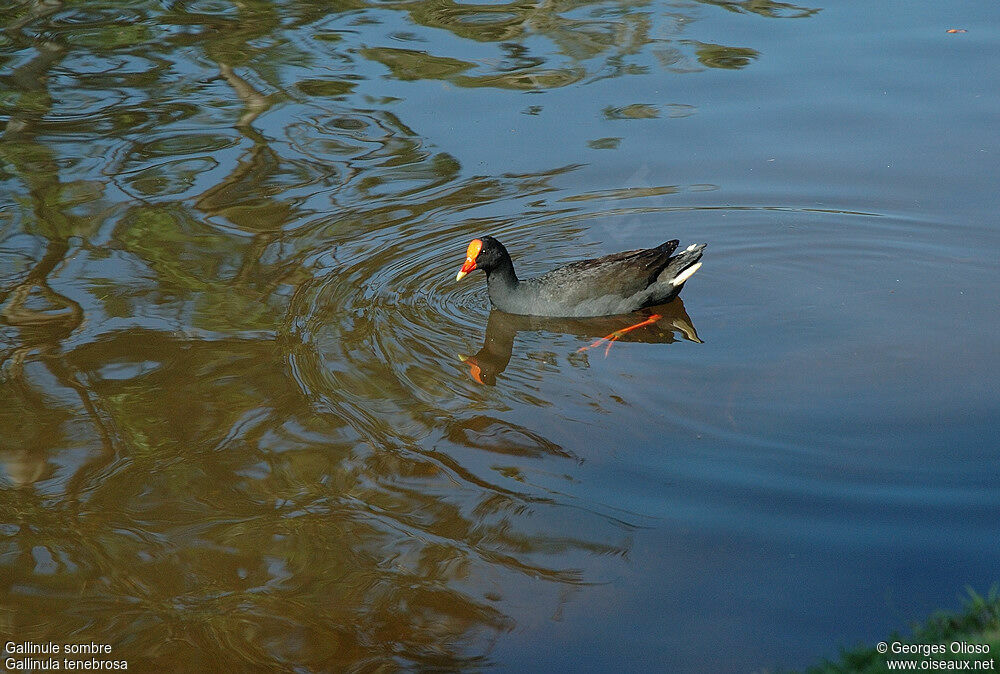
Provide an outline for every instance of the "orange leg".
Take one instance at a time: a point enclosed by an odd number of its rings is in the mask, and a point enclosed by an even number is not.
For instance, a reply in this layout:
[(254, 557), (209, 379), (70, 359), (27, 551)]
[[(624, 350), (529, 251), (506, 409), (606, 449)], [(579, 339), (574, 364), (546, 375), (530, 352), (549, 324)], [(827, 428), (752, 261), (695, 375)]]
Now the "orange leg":
[(470, 374), (473, 379), (478, 383), (482, 385), (486, 385), (485, 384), (481, 377), (481, 369), (479, 365), (474, 362), (470, 362)]
[(474, 357), (469, 356), (459, 355), (459, 359), (464, 363), (470, 366), (470, 376), (478, 383), (482, 385), (486, 385), (481, 376), (481, 368)]
[(652, 324), (659, 320), (662, 316), (658, 314), (652, 314), (645, 320), (636, 324), (615, 331), (610, 334), (595, 341), (588, 346), (580, 347), (576, 352), (581, 352), (597, 346), (602, 343), (606, 342), (604, 355), (607, 356), (613, 343), (626, 333), (641, 327)]

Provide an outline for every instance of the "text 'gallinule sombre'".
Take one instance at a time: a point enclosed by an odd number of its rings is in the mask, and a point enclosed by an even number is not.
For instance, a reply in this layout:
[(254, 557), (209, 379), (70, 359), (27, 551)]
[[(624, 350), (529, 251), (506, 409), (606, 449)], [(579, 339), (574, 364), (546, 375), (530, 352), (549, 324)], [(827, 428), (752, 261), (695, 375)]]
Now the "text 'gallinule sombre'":
[(678, 294), (685, 281), (701, 267), (700, 259), (707, 244), (693, 244), (674, 256), (679, 240), (668, 241), (655, 248), (629, 251), (569, 264), (534, 278), (520, 280), (516, 275), (510, 255), (504, 246), (493, 237), (484, 236), (470, 242), (465, 262), (457, 276), (458, 281), (472, 270), (481, 269), (486, 273), (489, 298), (493, 307), (510, 314), (559, 317), (580, 317), (624, 314), (646, 307), (666, 303)]

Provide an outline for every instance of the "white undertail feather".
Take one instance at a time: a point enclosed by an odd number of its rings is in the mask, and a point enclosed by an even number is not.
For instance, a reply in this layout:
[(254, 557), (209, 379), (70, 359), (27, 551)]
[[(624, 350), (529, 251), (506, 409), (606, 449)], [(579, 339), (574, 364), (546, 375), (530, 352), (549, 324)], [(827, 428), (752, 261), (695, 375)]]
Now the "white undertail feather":
[(673, 279), (669, 282), (675, 286), (682, 284), (688, 279), (703, 265), (699, 262), (685, 269)]

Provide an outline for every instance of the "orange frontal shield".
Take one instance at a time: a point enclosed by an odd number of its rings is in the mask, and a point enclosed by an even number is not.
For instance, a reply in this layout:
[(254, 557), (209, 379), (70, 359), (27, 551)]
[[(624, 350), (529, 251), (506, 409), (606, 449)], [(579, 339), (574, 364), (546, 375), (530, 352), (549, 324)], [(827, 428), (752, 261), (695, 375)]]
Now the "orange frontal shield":
[(471, 271), (476, 269), (476, 264), (475, 260), (479, 253), (482, 247), (482, 241), (478, 239), (474, 239), (469, 245), (466, 259), (461, 269), (456, 276), (456, 281), (460, 280)]

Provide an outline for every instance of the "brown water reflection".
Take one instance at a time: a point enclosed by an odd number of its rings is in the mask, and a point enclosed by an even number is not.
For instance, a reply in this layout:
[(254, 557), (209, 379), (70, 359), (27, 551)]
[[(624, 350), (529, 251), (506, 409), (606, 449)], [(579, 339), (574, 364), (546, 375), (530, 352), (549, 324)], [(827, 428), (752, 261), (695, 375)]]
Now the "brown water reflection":
[[(916, 337), (926, 325), (906, 320), (933, 298), (949, 325), (970, 332), (944, 308), (986, 321), (994, 314), (961, 303), (996, 281), (983, 230), (886, 213), (873, 194), (950, 194), (940, 179), (929, 189), (909, 172), (884, 185), (863, 169), (900, 124), (829, 141), (840, 110), (878, 125), (888, 99), (858, 103), (857, 92), (813, 111), (804, 92), (831, 89), (797, 61), (839, 68), (853, 24), (822, 40), (805, 31), (832, 12), (773, 1), (608, 0), (523, 2), (244, 0), (157, 2), (34, 0), (0, 7), (0, 633), (17, 641), (104, 642), (138, 671), (334, 671), (517, 668), (552, 643), (560, 665), (654, 667), (689, 645), (699, 662), (737, 671), (778, 663), (791, 641), (810, 651), (835, 646), (833, 634), (760, 637), (758, 650), (716, 628), (728, 620), (777, 632), (803, 622), (753, 603), (763, 594), (802, 609), (786, 571), (815, 588), (866, 549), (986, 526), (990, 498), (959, 471), (980, 461), (972, 453), (951, 462), (955, 483), (939, 489), (933, 456), (891, 399), (930, 419), (920, 406), (940, 390), (964, 413), (989, 392), (940, 385), (934, 363), (951, 373), (962, 363)], [(470, 239), (488, 232), (506, 241), (527, 277), (568, 262), (676, 238), (712, 242), (712, 260), (656, 324), (625, 334), (609, 353), (577, 350), (635, 320), (543, 321), (491, 313), (482, 284), (454, 285), (454, 270)], [(835, 551), (808, 549), (812, 572), (798, 572), (782, 537), (842, 542)], [(868, 453), (877, 424), (893, 425), (906, 455)], [(912, 299), (901, 282), (909, 268), (942, 282)], [(873, 542), (849, 527), (875, 519), (886, 535)], [(923, 153), (969, 165), (990, 154)], [(967, 334), (963, 347), (984, 354), (993, 343)], [(910, 504), (934, 503), (947, 528)], [(992, 100), (977, 89), (962, 115)], [(745, 659), (717, 663), (722, 643)], [(894, 567), (879, 558), (855, 574)], [(886, 70), (861, 64), (849, 79)], [(970, 248), (940, 248), (945, 237)], [(869, 348), (840, 342), (846, 332)]]
[[(1, 462), (8, 488), (1, 491), (4, 631), (27, 641), (65, 641), (70, 634), (109, 645), (136, 668), (190, 671), (232, 667), (339, 669), (411, 665), (450, 668), (484, 663), (494, 639), (517, 625), (503, 604), (508, 593), (533, 584), (550, 612), (566, 599), (566, 589), (599, 581), (587, 559), (626, 555), (633, 525), (533, 486), (515, 487), (525, 466), (481, 467), (478, 456), (574, 465), (581, 459), (541, 435), (474, 406), (444, 404), (430, 380), (441, 376), (449, 318), (473, 326), (472, 294), (449, 308), (430, 275), (451, 238), (464, 238), (469, 226), (459, 218), (441, 228), (424, 225), (437, 215), (549, 192), (549, 180), (573, 167), (499, 178), (463, 177), (453, 157), (428, 150), (417, 132), (384, 107), (308, 106), (284, 123), (284, 138), (256, 125), (263, 114), (293, 96), (281, 67), (317, 58), (290, 44), (322, 35), (313, 28), (294, 31), (328, 14), (329, 7), (250, 2), (213, 12), (149, 6), (29, 4), (5, 27), (18, 55), (35, 52), (4, 79), (13, 92), (0, 153), (24, 198), (7, 206), (17, 228), (4, 232), (15, 264), (4, 271), (1, 299), (4, 340)], [(584, 75), (580, 67), (550, 69), (508, 44), (511, 67), (454, 81), (464, 86), (561, 87)], [(415, 52), (374, 47), (359, 54), (386, 63), (400, 80), (468, 70)], [(468, 11), (406, 5), (416, 21), (487, 41), (499, 39), (494, 22), (468, 22)], [(557, 29), (535, 7), (503, 7), (504, 33)], [(303, 80), (297, 90), (316, 101), (342, 98), (354, 88), (349, 77)], [(622, 40), (596, 40), (614, 28), (604, 21), (578, 57), (641, 47), (641, 32)], [(478, 218), (475, 226), (513, 226), (513, 220)], [(577, 525), (560, 528), (569, 508)]]
[[(18, 382), (20, 393), (5, 406), (5, 428), (31, 428), (3, 456), (7, 473), (26, 486), (47, 473), (59, 473), (59, 491), (5, 490), (0, 497), (9, 517), (4, 548), (12, 570), (6, 581), (14, 629), (22, 638), (42, 641), (81, 631), (97, 641), (115, 643), (150, 666), (212, 667), (237, 659), (262, 666), (281, 662), (328, 668), (360, 663), (387, 664), (403, 653), (408, 661), (442, 665), (463, 664), (470, 644), (511, 627), (509, 619), (475, 588), (478, 575), (495, 568), (549, 575), (560, 583), (574, 580), (501, 551), (513, 542), (522, 556), (541, 545), (489, 521), (520, 505), (496, 494), (485, 498), (466, 514), (424, 493), (442, 472), (434, 463), (404, 455), (359, 457), (355, 443), (336, 440), (343, 431), (330, 416), (319, 418), (288, 378), (282, 349), (273, 342), (226, 340), (210, 342), (175, 339), (151, 331), (125, 330), (75, 350), (57, 365), (43, 361), (48, 371)], [(113, 457), (85, 449), (106, 436)], [(70, 606), (61, 597), (71, 587), (84, 594)], [(59, 621), (38, 621), (38, 616), (60, 614)], [(69, 402), (82, 392), (76, 408)]]
[[(5, 472), (18, 489), (0, 491), (5, 523), (6, 593), (18, 638), (46, 642), (75, 632), (111, 644), (148, 667), (215, 668), (234, 661), (268, 667), (283, 664), (325, 669), (404, 662), (450, 667), (474, 663), (496, 633), (514, 626), (498, 605), (512, 574), (566, 586), (585, 582), (578, 570), (551, 563), (573, 548), (591, 554), (624, 554), (623, 530), (607, 539), (535, 532), (529, 524), (555, 505), (482, 481), (441, 451), (359, 445), (353, 431), (333, 415), (320, 413), (289, 377), (284, 346), (274, 340), (188, 339), (128, 328), (57, 357), (39, 356), (35, 366), (8, 378), (3, 425), (17, 440), (2, 450)], [(478, 438), (492, 438), (503, 451), (532, 456), (535, 447), (565, 455), (543, 439), (498, 420), (478, 418), (446, 430), (450, 441), (489, 450)], [(59, 620), (38, 620), (58, 613)]]

